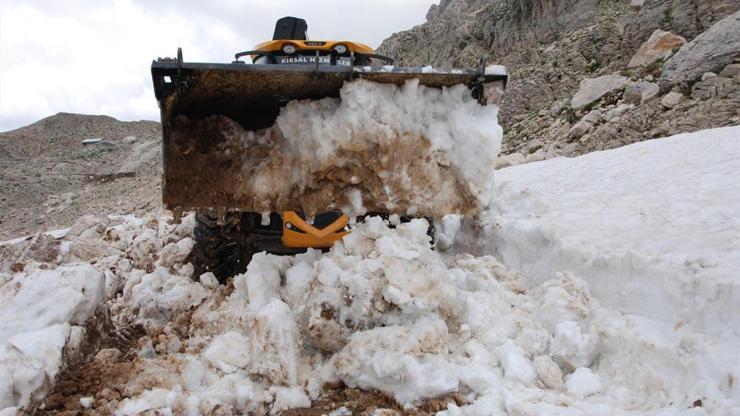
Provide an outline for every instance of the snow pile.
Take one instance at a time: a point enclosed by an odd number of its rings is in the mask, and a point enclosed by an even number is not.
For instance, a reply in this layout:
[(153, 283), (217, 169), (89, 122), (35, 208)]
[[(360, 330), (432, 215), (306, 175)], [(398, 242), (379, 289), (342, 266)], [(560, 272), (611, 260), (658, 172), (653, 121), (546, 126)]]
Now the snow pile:
[[(95, 353), (92, 362), (108, 374), (111, 368), (126, 372), (107, 379), (105, 390), (81, 390), (73, 402), (93, 413), (132, 415), (144, 412), (170, 414), (277, 414), (286, 409), (310, 406), (328, 383), (381, 391), (409, 408), (434, 398), (449, 402), (439, 416), (516, 414), (599, 415), (674, 415), (737, 414), (740, 410), (740, 389), (738, 385), (740, 341), (735, 324), (738, 239), (738, 151), (732, 140), (740, 136), (740, 128), (729, 128), (649, 142), (570, 160), (555, 160), (501, 170), (491, 225), (503, 263), (492, 256), (444, 253), (431, 248), (425, 219), (392, 226), (375, 216), (367, 219), (327, 253), (314, 250), (295, 256), (254, 255), (246, 273), (235, 277), (232, 285), (218, 286), (210, 273), (195, 277), (189, 260), (192, 247), (193, 215), (177, 226), (169, 218), (83, 217), (59, 238), (50, 236), (15, 242), (0, 251), (0, 335), (0, 405), (4, 407), (39, 402), (73, 350), (88, 336), (81, 327), (101, 304), (114, 315), (113, 321), (140, 323), (146, 331), (123, 351), (108, 348)], [(439, 244), (449, 247), (472, 234), (459, 216), (448, 216), (440, 223)]]
[[(144, 269), (155, 267), (148, 260), (157, 259), (161, 250), (163, 262), (183, 261), (182, 251), (189, 255), (193, 240), (182, 236), (192, 234), (192, 216), (182, 226), (159, 224), (159, 231), (146, 225), (157, 226), (158, 222), (151, 217), (148, 222), (131, 216), (102, 218), (88, 216), (80, 219), (69, 229), (0, 243), (0, 271), (4, 276), (4, 282), (0, 288), (0, 409), (25, 406), (42, 400), (56, 377), (64, 368), (67, 360), (78, 352), (87, 336), (85, 325), (103, 303), (120, 292), (125, 282), (129, 284), (146, 273), (135, 268), (136, 264)], [(170, 239), (182, 239), (163, 246), (157, 234), (165, 235)], [(180, 251), (168, 248), (174, 244)], [(188, 269), (182, 266), (180, 272)]]
[[(182, 171), (191, 180), (189, 172), (201, 166), (213, 174), (208, 179), (212, 186), (231, 194), (243, 209), (259, 212), (301, 208), (310, 214), (335, 209), (356, 215), (371, 211), (439, 217), (449, 213), (475, 213), (488, 204), (492, 196), (494, 166), (501, 144), (502, 130), (497, 121), (498, 107), (494, 105), (481, 106), (472, 96), (470, 89), (464, 85), (441, 89), (421, 87), (416, 79), (399, 86), (358, 80), (344, 85), (340, 98), (294, 101), (282, 109), (272, 128), (256, 131), (246, 131), (234, 121), (222, 116), (214, 116), (201, 120), (190, 120), (172, 134), (178, 138), (173, 143), (182, 159), (174, 160), (167, 170), (179, 172), (175, 164), (182, 163)], [(192, 148), (205, 141), (216, 144), (205, 152), (193, 152)]]
[(591, 292), (606, 304), (624, 311), (652, 317), (677, 326), (689, 325), (698, 330), (718, 334), (729, 332), (740, 336), (740, 327), (733, 318), (740, 316), (740, 161), (740, 127), (727, 127), (643, 142), (613, 150), (593, 153), (572, 159), (562, 158), (499, 170), (497, 174), (494, 222), (498, 230), (495, 243), (502, 259), (508, 266), (521, 270), (538, 282), (550, 278), (555, 271), (569, 270), (586, 279)]
[[(542, 284), (533, 286), (521, 273), (509, 271), (492, 257), (461, 255), (447, 261), (429, 246), (425, 220), (416, 220), (393, 229), (379, 218), (370, 218), (326, 254), (314, 251), (292, 257), (257, 254), (245, 274), (235, 277), (233, 291), (224, 287), (213, 289), (187, 320), (177, 317), (162, 325), (159, 314), (146, 319), (161, 332), (140, 352), (137, 379), (147, 381), (148, 389), (134, 393), (117, 405), (119, 415), (157, 409), (175, 413), (208, 413), (219, 407), (236, 413), (269, 412), (275, 414), (287, 408), (308, 406), (320, 394), (323, 384), (341, 381), (352, 387), (382, 391), (408, 407), (426, 400), (459, 391), (467, 405), (450, 404), (445, 414), (608, 414), (638, 412), (679, 414), (701, 398), (707, 410), (729, 409), (739, 404), (732, 376), (736, 370), (721, 364), (739, 350), (736, 343), (686, 330), (675, 332), (645, 318), (627, 316), (599, 305), (582, 279), (570, 273), (556, 273)], [(182, 284), (180, 313), (186, 313), (191, 301), (203, 294), (203, 285), (169, 274), (162, 287)], [(175, 339), (184, 332), (188, 337)]]

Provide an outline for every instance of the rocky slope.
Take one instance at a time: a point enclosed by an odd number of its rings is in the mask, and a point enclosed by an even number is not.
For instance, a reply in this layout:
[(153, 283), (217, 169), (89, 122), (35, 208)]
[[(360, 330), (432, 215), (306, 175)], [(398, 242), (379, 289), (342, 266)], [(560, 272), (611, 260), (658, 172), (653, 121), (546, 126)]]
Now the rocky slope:
[[(665, 135), (740, 122), (740, 83), (733, 68), (721, 72), (740, 52), (740, 22), (737, 14), (740, 4), (737, 0), (631, 0), (608, 1), (588, 0), (443, 0), (429, 10), (427, 22), (408, 31), (394, 34), (383, 42), (378, 51), (395, 57), (400, 65), (475, 66), (480, 58), (507, 65), (511, 77), (501, 115), (505, 133), (503, 153), (515, 154), (503, 164), (543, 159), (559, 155), (575, 155)], [(582, 81), (612, 75), (621, 77), (600, 79), (590, 86)], [(585, 104), (577, 105), (572, 100), (580, 91)], [(673, 90), (682, 96), (662, 100)], [(701, 79), (706, 71), (722, 75), (713, 79), (711, 74)], [(704, 35), (704, 41), (686, 43)], [(603, 94), (593, 88), (607, 88)]]
[[(0, 134), (0, 240), (20, 236), (41, 230), (67, 227), (81, 215), (115, 211), (129, 212), (141, 209), (150, 210), (160, 205), (159, 187), (161, 135), (159, 123), (149, 121), (133, 122), (122, 122), (110, 117), (60, 113), (19, 129)], [(103, 139), (93, 144), (82, 144), (84, 139)]]

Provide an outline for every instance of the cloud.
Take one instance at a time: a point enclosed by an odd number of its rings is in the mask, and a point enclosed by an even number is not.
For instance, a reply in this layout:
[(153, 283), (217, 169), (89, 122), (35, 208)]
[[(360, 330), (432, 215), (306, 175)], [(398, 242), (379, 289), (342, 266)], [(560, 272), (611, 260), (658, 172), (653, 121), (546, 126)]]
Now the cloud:
[(340, 0), (324, 0), (320, 2), (239, 0), (201, 1), (155, 2), (139, 0), (115, 0), (95, 2), (72, 0), (63, 1), (39, 0), (0, 5), (0, 132), (16, 128), (60, 111), (110, 115), (123, 120), (158, 119), (158, 111), (151, 87), (149, 68), (150, 62), (160, 56), (173, 56), (178, 46), (182, 47), (186, 61), (229, 62), (235, 52), (247, 49), (271, 37), (275, 20), (287, 14), (302, 17), (309, 22), (309, 37), (316, 39), (353, 39), (376, 46), (393, 32), (407, 29), (422, 22), (431, 0), (358, 0), (351, 2)]

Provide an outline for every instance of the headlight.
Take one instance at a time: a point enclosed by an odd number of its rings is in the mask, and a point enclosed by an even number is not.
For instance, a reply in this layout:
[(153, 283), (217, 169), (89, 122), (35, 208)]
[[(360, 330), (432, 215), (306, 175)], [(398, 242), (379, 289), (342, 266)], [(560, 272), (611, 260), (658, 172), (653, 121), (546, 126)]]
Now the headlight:
[(296, 52), (296, 48), (295, 45), (290, 44), (286, 44), (282, 47), (282, 51), (286, 54), (291, 55), (295, 53)]
[(342, 44), (334, 46), (333, 50), (339, 54), (345, 54), (347, 51), (347, 47), (344, 45), (340, 45)]

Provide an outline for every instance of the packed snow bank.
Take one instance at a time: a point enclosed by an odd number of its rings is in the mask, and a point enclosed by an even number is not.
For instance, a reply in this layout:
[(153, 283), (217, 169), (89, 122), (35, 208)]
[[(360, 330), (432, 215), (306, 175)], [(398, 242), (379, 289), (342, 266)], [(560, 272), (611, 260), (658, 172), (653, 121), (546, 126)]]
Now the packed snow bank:
[[(356, 215), (367, 212), (383, 212), (438, 217), (451, 213), (475, 213), (488, 204), (492, 195), (494, 167), (501, 143), (502, 130), (497, 121), (498, 107), (494, 105), (480, 106), (465, 84), (443, 89), (421, 87), (416, 79), (399, 86), (358, 80), (344, 85), (340, 98), (294, 101), (283, 108), (273, 127), (257, 131), (246, 131), (237, 123), (223, 116), (214, 116), (199, 120), (180, 120), (172, 133), (168, 154), (172, 155), (166, 167), (167, 186), (172, 189), (182, 186), (204, 190), (203, 201), (192, 201), (200, 196), (187, 192), (189, 199), (181, 204), (212, 204), (230, 194), (227, 206), (238, 206), (247, 211), (264, 212), (300, 208), (310, 214), (335, 209)], [(165, 196), (171, 204), (177, 204), (178, 193), (174, 190)], [(193, 170), (210, 172), (204, 175), (192, 175)]]
[(726, 332), (740, 335), (740, 327), (735, 319), (740, 315), (740, 140), (740, 127), (727, 127), (643, 142), (617, 149), (593, 153), (572, 159), (561, 158), (502, 169), (497, 172), (494, 222), (498, 225), (496, 244), (503, 261), (539, 282), (549, 279), (557, 271), (570, 270), (587, 281), (590, 291), (602, 302), (623, 311), (653, 317), (677, 326), (687, 325), (715, 334)]

